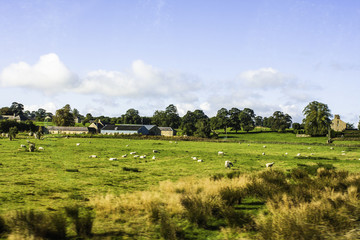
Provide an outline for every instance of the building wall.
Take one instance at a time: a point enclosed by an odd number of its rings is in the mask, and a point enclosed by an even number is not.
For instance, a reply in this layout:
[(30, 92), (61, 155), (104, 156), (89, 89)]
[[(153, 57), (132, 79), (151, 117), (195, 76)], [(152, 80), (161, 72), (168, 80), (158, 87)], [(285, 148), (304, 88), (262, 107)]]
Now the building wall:
[(333, 118), (331, 125), (331, 129), (333, 129), (335, 131), (340, 132), (345, 130), (346, 128), (346, 123), (343, 121), (339, 119), (341, 118), (335, 118), (334, 120)]
[(132, 131), (116, 130), (101, 130), (101, 134), (116, 134), (114, 133), (121, 134), (138, 134), (138, 132), (136, 131)]
[(85, 134), (89, 132), (87, 131), (72, 131), (64, 130), (66, 131), (54, 130), (49, 130), (49, 133), (52, 134)]
[(174, 136), (173, 131), (161, 131), (161, 135), (164, 136), (173, 136), (173, 134)]

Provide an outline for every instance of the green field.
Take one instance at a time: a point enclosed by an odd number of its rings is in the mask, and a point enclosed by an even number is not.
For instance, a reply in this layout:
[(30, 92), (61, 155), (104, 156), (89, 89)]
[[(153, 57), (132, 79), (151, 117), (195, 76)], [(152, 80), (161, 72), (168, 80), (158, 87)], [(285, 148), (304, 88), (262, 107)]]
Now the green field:
[[(294, 134), (266, 133), (256, 134), (228, 134), (228, 138), (213, 142), (199, 141), (183, 141), (180, 137), (168, 140), (151, 140), (111, 138), (82, 138), (45, 135), (44, 139), (40, 140), (29, 138), (23, 135), (12, 141), (0, 137), (0, 214), (7, 215), (15, 211), (33, 209), (41, 211), (55, 211), (71, 204), (86, 204), (93, 199), (108, 195), (116, 196), (127, 193), (152, 189), (167, 180), (175, 181), (190, 176), (196, 179), (207, 179), (215, 175), (238, 171), (245, 173), (251, 173), (265, 170), (265, 164), (269, 162), (275, 162), (273, 169), (285, 172), (297, 167), (299, 164), (314, 165), (318, 163), (331, 164), (337, 169), (356, 173), (360, 171), (360, 161), (359, 142), (352, 141), (346, 142), (336, 141), (331, 145), (324, 144), (327, 138), (296, 138)], [(37, 151), (29, 152), (19, 145), (28, 145), (28, 141), (35, 143)], [(224, 160), (231, 160), (235, 166), (230, 170), (224, 168)], [(137, 152), (137, 155), (146, 155), (146, 159), (134, 158), (129, 152)], [(203, 162), (193, 161), (192, 156), (203, 160)], [(217, 151), (222, 151), (226, 154), (220, 157)], [(89, 155), (97, 155), (97, 158), (90, 158)], [(111, 162), (109, 158), (118, 158)], [(158, 154), (152, 151), (159, 150)], [(37, 149), (42, 146), (44, 150)], [(123, 158), (124, 153), (128, 156)]]

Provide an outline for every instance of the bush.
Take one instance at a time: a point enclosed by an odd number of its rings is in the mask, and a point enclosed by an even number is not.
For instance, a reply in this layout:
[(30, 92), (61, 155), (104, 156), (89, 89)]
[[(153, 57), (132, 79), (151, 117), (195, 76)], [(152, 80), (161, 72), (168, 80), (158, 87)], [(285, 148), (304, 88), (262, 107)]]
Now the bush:
[(94, 218), (95, 218), (93, 213), (91, 209), (85, 208), (81, 208), (80, 206), (74, 205), (76, 206), (70, 206), (65, 208), (66, 214), (67, 212), (68, 217), (70, 217), (75, 226), (75, 230), (78, 236), (83, 237), (87, 237), (91, 236), (92, 229)]
[(9, 228), (7, 224), (5, 222), (4, 218), (0, 216), (0, 237), (4, 236), (5, 234), (9, 232)]
[(202, 201), (199, 196), (194, 196), (186, 195), (188, 196), (183, 196), (180, 200), (180, 201), (182, 205), (186, 210), (186, 214), (189, 221), (198, 225), (198, 226), (205, 227), (207, 224), (208, 217), (211, 216), (211, 210), (212, 210), (209, 203), (207, 202)]
[(66, 229), (67, 225), (65, 216), (61, 213), (49, 214), (41, 212), (37, 212), (33, 210), (29, 210), (27, 211), (20, 211), (16, 212), (16, 216), (13, 219), (12, 224), (14, 229), (16, 229), (25, 236), (32, 236), (36, 238), (55, 239), (66, 239)]
[(236, 178), (240, 177), (240, 171), (233, 171), (229, 173), (227, 173), (227, 177), (230, 179)]
[(236, 204), (240, 204), (242, 199), (244, 196), (244, 190), (239, 188), (226, 187), (221, 189), (220, 189), (219, 193), (221, 198), (227, 206), (232, 206)]

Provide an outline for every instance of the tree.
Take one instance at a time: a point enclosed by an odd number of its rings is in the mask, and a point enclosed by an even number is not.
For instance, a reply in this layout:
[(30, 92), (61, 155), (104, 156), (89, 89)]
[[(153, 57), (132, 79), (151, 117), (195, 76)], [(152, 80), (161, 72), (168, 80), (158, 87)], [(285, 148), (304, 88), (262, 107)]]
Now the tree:
[(255, 126), (264, 126), (264, 121), (262, 117), (260, 116), (256, 116), (255, 119)]
[[(202, 110), (196, 110), (193, 112), (189, 111), (183, 116), (181, 126), (180, 126), (183, 131), (184, 134), (189, 136), (193, 136), (195, 133), (197, 129), (200, 125), (196, 126), (197, 122), (200, 120), (208, 120), (208, 118), (204, 113)], [(210, 129), (210, 124), (209, 127)]]
[[(122, 115), (122, 122), (125, 124), (140, 124), (141, 122), (141, 117), (139, 115), (139, 111), (132, 108), (130, 109), (128, 109), (126, 113)], [(109, 121), (110, 123), (110, 118)]]
[(56, 113), (54, 117), (53, 118), (53, 123), (57, 126), (74, 126), (75, 124), (74, 117), (72, 113), (71, 108), (69, 104), (66, 104), (63, 108), (56, 110)]
[(177, 111), (177, 109), (175, 105), (171, 104), (166, 108), (165, 112), (166, 124), (165, 126), (168, 126), (174, 129), (178, 128), (179, 127), (181, 123), (181, 119)]
[(24, 114), (23, 113), (24, 108), (23, 104), (15, 102), (14, 101), (10, 107), (11, 110), (16, 116)]
[(0, 110), (0, 115), (13, 115), (14, 114), (12, 110), (8, 107), (2, 107)]
[(194, 134), (195, 136), (205, 138), (210, 138), (211, 134), (210, 121), (208, 118), (203, 118), (198, 120), (195, 125), (196, 129), (196, 130)]
[(16, 126), (12, 127), (9, 129), (8, 137), (9, 136), (10, 141), (15, 138), (16, 138), (16, 134), (18, 134), (18, 130)]
[(41, 121), (42, 123), (45, 119), (46, 115), (46, 110), (41, 108), (39, 108), (38, 111), (35, 112), (35, 117), (36, 121)]
[(292, 126), (293, 129), (296, 130), (300, 130), (301, 128), (301, 124), (299, 123), (293, 123)]
[(229, 118), (229, 112), (226, 108), (222, 108), (219, 110), (218, 111), (216, 116), (218, 125), (217, 127), (218, 129), (223, 128), (226, 133), (226, 128), (230, 125)]
[(271, 130), (280, 131), (285, 131), (286, 128), (290, 128), (292, 122), (292, 118), (288, 114), (284, 114), (284, 113), (280, 111), (276, 111), (273, 113), (271, 125)]
[(330, 119), (332, 116), (330, 112), (330, 110), (327, 105), (316, 101), (314, 101), (310, 103), (304, 108), (303, 113), (305, 116), (304, 122), (305, 128), (305, 132), (310, 135), (315, 136), (322, 136), (327, 134), (328, 133), (328, 129), (330, 126), (331, 121)]
[(242, 111), (239, 116), (240, 122), (240, 123), (242, 130), (248, 132), (254, 129), (255, 128), (253, 119), (252, 118), (250, 114), (246, 111)]
[(229, 111), (229, 126), (233, 129), (231, 130), (235, 130), (237, 134), (238, 129), (239, 130), (241, 130), (240, 120), (239, 115), (240, 117), (241, 110), (240, 110), (236, 108), (231, 108)]

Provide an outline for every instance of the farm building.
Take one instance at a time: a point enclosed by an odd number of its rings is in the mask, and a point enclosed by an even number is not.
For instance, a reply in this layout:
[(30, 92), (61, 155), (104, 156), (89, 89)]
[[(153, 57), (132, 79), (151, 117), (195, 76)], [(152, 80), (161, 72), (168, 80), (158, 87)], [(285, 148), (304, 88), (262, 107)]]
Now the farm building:
[(104, 127), (104, 124), (99, 120), (97, 120), (90, 124), (88, 128), (90, 133), (100, 133), (102, 128)]
[(176, 131), (174, 130), (170, 127), (157, 127), (160, 129), (162, 137), (163, 136), (172, 136), (176, 135)]
[(14, 113), (14, 115), (0, 115), (0, 120), (11, 120), (16, 121), (18, 122), (28, 120), (22, 115), (17, 115), (17, 117)]
[(341, 120), (339, 115), (335, 115), (335, 116), (331, 123), (331, 129), (335, 130), (333, 131), (341, 132), (345, 130), (346, 128), (346, 124), (345, 122)]
[(120, 125), (106, 125), (101, 129), (101, 133), (104, 134), (116, 134), (114, 133), (121, 134), (133, 134), (152, 135), (160, 135), (160, 130), (154, 125), (129, 125), (124, 124)]
[(48, 132), (52, 134), (85, 134), (89, 132), (88, 128), (86, 127), (64, 127), (54, 126), (51, 126), (47, 127)]

